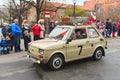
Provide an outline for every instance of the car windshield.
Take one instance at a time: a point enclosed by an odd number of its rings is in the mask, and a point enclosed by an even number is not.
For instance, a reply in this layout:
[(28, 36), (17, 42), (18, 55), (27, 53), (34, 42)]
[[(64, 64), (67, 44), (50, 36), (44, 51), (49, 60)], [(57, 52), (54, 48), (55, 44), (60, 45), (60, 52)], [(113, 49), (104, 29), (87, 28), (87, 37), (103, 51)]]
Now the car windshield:
[(64, 40), (68, 37), (67, 36), (69, 33), (71, 29), (67, 27), (55, 27), (52, 31), (49, 36), (49, 38), (54, 38), (60, 40)]

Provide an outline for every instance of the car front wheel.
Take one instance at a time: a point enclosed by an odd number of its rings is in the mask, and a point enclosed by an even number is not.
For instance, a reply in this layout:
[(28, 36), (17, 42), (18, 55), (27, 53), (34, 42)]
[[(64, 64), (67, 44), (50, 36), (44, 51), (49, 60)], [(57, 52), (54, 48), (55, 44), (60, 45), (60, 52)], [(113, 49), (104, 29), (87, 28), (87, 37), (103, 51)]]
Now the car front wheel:
[(60, 69), (63, 65), (64, 63), (64, 59), (62, 55), (58, 54), (54, 55), (53, 55), (49, 61), (49, 64), (48, 64), (51, 70), (56, 70)]
[(102, 57), (103, 56), (103, 52), (102, 48), (97, 48), (94, 53), (93, 58), (95, 60), (100, 60)]

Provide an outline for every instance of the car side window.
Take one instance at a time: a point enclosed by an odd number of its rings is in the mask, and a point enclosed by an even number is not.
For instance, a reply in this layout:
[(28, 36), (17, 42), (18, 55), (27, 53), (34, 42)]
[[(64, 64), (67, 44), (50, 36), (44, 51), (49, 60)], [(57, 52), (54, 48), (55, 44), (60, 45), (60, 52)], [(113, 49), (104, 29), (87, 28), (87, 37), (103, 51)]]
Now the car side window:
[(99, 35), (95, 29), (93, 28), (88, 28), (88, 37), (91, 38), (95, 38), (99, 36)]
[(87, 38), (87, 36), (86, 29), (84, 28), (80, 28), (82, 29), (75, 29), (75, 33), (76, 39), (83, 39)]

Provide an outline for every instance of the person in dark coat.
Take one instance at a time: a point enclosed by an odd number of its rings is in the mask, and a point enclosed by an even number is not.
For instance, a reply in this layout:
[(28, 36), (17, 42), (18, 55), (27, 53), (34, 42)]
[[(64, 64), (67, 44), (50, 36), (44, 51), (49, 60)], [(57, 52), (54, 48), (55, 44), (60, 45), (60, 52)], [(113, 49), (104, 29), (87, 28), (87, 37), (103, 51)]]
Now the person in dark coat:
[(7, 34), (10, 38), (11, 48), (10, 50), (12, 51), (13, 50), (14, 42), (14, 37), (12, 36), (12, 32), (11, 28), (12, 28), (10, 24), (9, 23), (7, 30), (8, 28), (7, 33)]
[(115, 21), (113, 24), (113, 30), (112, 37), (116, 37), (117, 29), (117, 25)]
[(107, 19), (106, 24), (106, 37), (109, 37), (107, 38), (111, 37), (112, 29), (113, 29), (112, 20), (111, 19)]
[(3, 37), (5, 37), (7, 33), (7, 29), (6, 26), (7, 28), (7, 23), (4, 23), (2, 29), (2, 33)]
[(30, 29), (30, 25), (29, 25), (27, 20), (23, 20), (22, 27), (23, 34), (24, 44), (25, 51), (29, 50), (28, 49), (28, 43), (31, 42)]
[(52, 20), (49, 24), (50, 32), (54, 29), (56, 25), (55, 24), (54, 20)]

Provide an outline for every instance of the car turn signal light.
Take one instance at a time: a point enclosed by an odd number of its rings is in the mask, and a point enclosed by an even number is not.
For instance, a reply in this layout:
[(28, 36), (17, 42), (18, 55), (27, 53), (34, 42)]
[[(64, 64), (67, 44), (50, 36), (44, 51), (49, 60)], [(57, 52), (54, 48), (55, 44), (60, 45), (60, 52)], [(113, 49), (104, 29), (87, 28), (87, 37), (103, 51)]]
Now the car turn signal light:
[(39, 58), (43, 58), (43, 55), (39, 54), (41, 55), (38, 55)]

